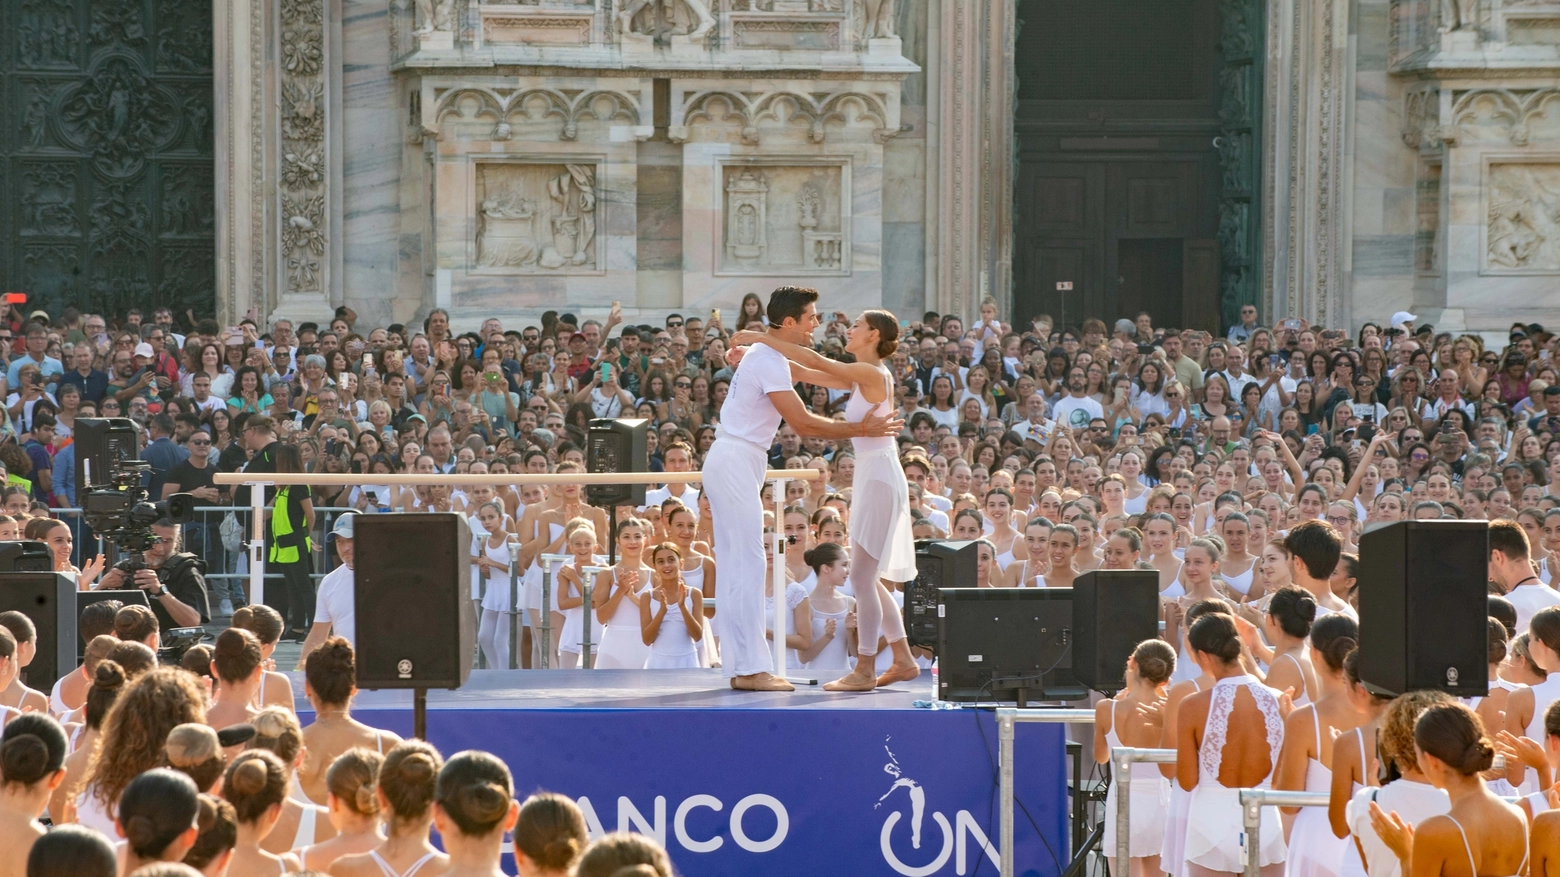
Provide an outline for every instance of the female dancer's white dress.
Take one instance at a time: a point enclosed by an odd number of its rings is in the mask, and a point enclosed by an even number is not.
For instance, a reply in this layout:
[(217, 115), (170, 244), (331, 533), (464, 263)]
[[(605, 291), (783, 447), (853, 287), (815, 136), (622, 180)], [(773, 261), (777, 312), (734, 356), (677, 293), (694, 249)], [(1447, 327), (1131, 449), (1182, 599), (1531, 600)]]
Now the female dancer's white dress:
[[(1326, 807), (1307, 807), (1302, 808), (1293, 821), (1289, 842), (1290, 847), (1287, 870), (1288, 877), (1339, 877), (1346, 847), (1350, 844), (1348, 838), (1338, 838), (1333, 832)], [(1330, 792), (1332, 771), (1315, 757), (1307, 759), (1305, 786), (1307, 792)], [(1320, 716), (1314, 716), (1316, 753), (1321, 753)]]
[[(1550, 705), (1560, 698), (1560, 673), (1555, 673), (1539, 684), (1531, 686), (1534, 699), (1533, 713), (1525, 731), (1525, 736), (1533, 740), (1546, 740), (1544, 716)], [(1535, 771), (1529, 770), (1524, 772), (1524, 779), (1518, 787), (1519, 794), (1526, 795), (1539, 790)]]
[(845, 598), (846, 607), (839, 612), (831, 613), (821, 611), (816, 604), (812, 604), (812, 634), (814, 642), (820, 641), (824, 635), (827, 621), (833, 619), (836, 623), (834, 636), (805, 667), (811, 670), (847, 672), (852, 669), (850, 658), (847, 651), (846, 632), (846, 617), (854, 604), (851, 599)]
[[(1161, 868), (1172, 877), (1185, 877), (1186, 872), (1184, 854), (1187, 830), (1188, 810), (1191, 795), (1177, 780), (1170, 782), (1170, 791), (1164, 825), (1163, 843), (1161, 849)], [(1195, 677), (1191, 680), (1195, 691), (1201, 691), (1199, 681)]]
[[(643, 643), (639, 606), (625, 595), (620, 600), (611, 618), (607, 620), (601, 637), (599, 654), (595, 666), (599, 669), (643, 669), (650, 654), (650, 647)], [(649, 567), (641, 565), (639, 580), (641, 584), (634, 592), (635, 597), (641, 595), (649, 586), (653, 572)], [(617, 588), (615, 571), (612, 576), (612, 587)], [(597, 587), (606, 587), (606, 579), (601, 579)], [(670, 614), (666, 621), (672, 621)]]
[[(790, 582), (786, 586), (785, 599), (786, 610), (785, 615), (786, 629), (783, 635), (797, 634), (795, 622), (795, 609), (808, 595), (808, 591), (800, 583)], [(773, 594), (766, 596), (764, 614), (766, 629), (772, 633), (774, 629), (773, 617), (775, 608)], [(787, 660), (787, 669), (801, 669), (802, 665), (798, 652), (794, 649), (786, 649)]]
[[(899, 460), (896, 440), (891, 437), (863, 437), (852, 439), (855, 458), (850, 524), (851, 542), (878, 561), (877, 578), (895, 582), (913, 581), (916, 575), (915, 551), (907, 481)], [(847, 422), (861, 422), (870, 414), (886, 417), (894, 408), (893, 378), (887, 369), (879, 366), (887, 393), (884, 400), (874, 407), (854, 384), (845, 412)]]
[[(1186, 862), (1214, 871), (1242, 872), (1245, 863), (1242, 851), (1243, 817), (1238, 788), (1224, 787), (1218, 779), (1236, 693), (1245, 689), (1261, 712), (1270, 751), (1270, 771), (1256, 786), (1260, 788), (1270, 788), (1273, 768), (1282, 747), (1283, 725), (1277, 693), (1247, 674), (1219, 680), (1213, 688), (1203, 738), (1198, 755), (1199, 774), (1197, 785), (1191, 792), (1184, 854)], [(1264, 814), (1258, 841), (1260, 867), (1284, 862), (1286, 854), (1282, 830), (1276, 808), (1269, 807)]]
[[(526, 571), (524, 583), (524, 603), (529, 616), (528, 624), (540, 627), (543, 607), (542, 599), (543, 565), (539, 552), (537, 557)], [(553, 569), (553, 575), (549, 597), (550, 611), (558, 611), (559, 578), (557, 574), (563, 565), (556, 565)], [(563, 524), (553, 523), (549, 525), (549, 545), (561, 537), (565, 529)], [(559, 635), (559, 631), (553, 631), (554, 641)]]
[[(588, 605), (583, 604), (569, 609), (560, 610), (565, 617), (564, 625), (558, 639), (560, 652), (568, 652), (582, 656), (583, 648), (584, 626)], [(596, 618), (596, 614), (593, 610), (588, 613), (591, 625), (592, 654), (597, 654), (604, 634), (604, 625)], [(565, 588), (578, 587), (563, 583), (561, 573), (563, 567), (561, 565), (555, 576), (553, 584), (555, 596), (562, 593)], [(609, 582), (605, 579), (601, 579), (592, 587), (606, 587)], [(574, 667), (565, 660), (563, 669)], [(600, 562), (597, 558), (592, 558), (592, 566)], [(582, 592), (575, 596), (583, 596)]]
[[(490, 574), (486, 589), (482, 597), (482, 609), (486, 611), (507, 612), (511, 609), (511, 585), (508, 574)], [(491, 547), (488, 542), (489, 536), (483, 536), (479, 543), (482, 550), (491, 561), (503, 564), (507, 567), (511, 564), (511, 545), (507, 539), (496, 548)]]
[[(711, 619), (707, 617), (703, 619), (703, 637), (697, 646), (700, 667), (709, 667), (715, 664), (719, 658)], [(707, 601), (711, 595), (705, 590), (705, 574), (702, 555), (693, 554), (692, 557), (696, 560), (693, 570), (683, 569), (682, 574), (686, 585), (691, 589), (698, 590)]]
[[(661, 622), (655, 642), (648, 648), (647, 659), (643, 665), (645, 669), (678, 669), (697, 668), (701, 666), (699, 644), (694, 642), (688, 632), (683, 615), (684, 610), (676, 606), (670, 606)], [(663, 604), (653, 596), (653, 592), (645, 597), (649, 599), (652, 619), (659, 612)], [(692, 602), (690, 594), (683, 598), (687, 613), (692, 614)]]
[(1396, 854), (1381, 840), (1370, 821), (1370, 805), (1373, 801), (1388, 813), (1394, 812), (1410, 824), (1417, 825), (1432, 817), (1447, 814), (1451, 808), (1448, 793), (1429, 784), (1400, 778), (1383, 786), (1358, 790), (1346, 807), (1346, 818), (1365, 853), (1365, 871), (1373, 877), (1401, 877), (1401, 866)]
[[(1134, 763), (1129, 777), (1113, 777), (1107, 796), (1105, 810), (1105, 825), (1102, 849), (1106, 856), (1115, 857), (1117, 849), (1116, 816), (1118, 811), (1120, 789), (1125, 781), (1131, 797), (1130, 856), (1136, 858), (1160, 855), (1167, 824), (1167, 811), (1170, 799), (1170, 783), (1160, 772), (1159, 765), (1151, 763)], [(1117, 729), (1119, 716), (1114, 702), (1111, 707), (1111, 728), (1106, 734), (1107, 745), (1112, 749), (1122, 746)]]
[[(1366, 877), (1367, 872), (1352, 832), (1352, 822), (1348, 817), (1350, 803), (1345, 804), (1345, 820), (1351, 824), (1351, 834), (1343, 839), (1345, 847), (1339, 873), (1341, 877)], [(1370, 762), (1366, 753), (1362, 730), (1357, 728), (1354, 732), (1355, 745), (1358, 749), (1362, 775), (1368, 775)], [(1357, 781), (1351, 781), (1350, 802), (1366, 786)], [(1340, 737), (1334, 744), (1336, 754), (1338, 745), (1343, 741)]]

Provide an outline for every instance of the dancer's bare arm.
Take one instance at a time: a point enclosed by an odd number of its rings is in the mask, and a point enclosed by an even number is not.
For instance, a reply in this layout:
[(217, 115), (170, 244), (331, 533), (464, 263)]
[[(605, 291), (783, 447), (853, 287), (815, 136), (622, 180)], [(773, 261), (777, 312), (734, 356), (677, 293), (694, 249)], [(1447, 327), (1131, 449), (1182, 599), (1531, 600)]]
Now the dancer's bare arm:
[[(881, 373), (877, 366), (860, 362), (846, 363), (828, 358), (807, 347), (782, 340), (768, 333), (762, 333), (746, 330), (733, 337), (732, 343), (739, 346), (760, 343), (771, 347), (792, 361), (806, 369), (827, 373), (851, 384), (860, 384), (869, 402), (881, 402), (882, 398), (872, 398), (874, 390), (881, 386)], [(840, 389), (849, 389), (848, 385)]]
[(800, 398), (793, 390), (786, 390), (767, 393), (768, 398), (785, 421), (805, 437), (816, 437), (832, 439), (862, 437), (895, 437), (903, 430), (904, 422), (896, 413), (887, 418), (871, 415), (859, 422), (836, 421), (824, 418), (809, 411), (804, 407)]

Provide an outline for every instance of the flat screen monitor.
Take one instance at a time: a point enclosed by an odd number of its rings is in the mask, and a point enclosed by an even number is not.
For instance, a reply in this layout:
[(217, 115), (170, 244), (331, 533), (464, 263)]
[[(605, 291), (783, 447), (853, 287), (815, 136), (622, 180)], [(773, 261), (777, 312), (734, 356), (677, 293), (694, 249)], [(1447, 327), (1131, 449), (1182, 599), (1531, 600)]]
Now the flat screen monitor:
[(939, 593), (938, 624), (939, 699), (952, 702), (1016, 702), (1021, 706), (1030, 701), (1078, 700), (1087, 698), (1087, 689), (1074, 677), (1072, 660), (1073, 590), (1068, 588), (1040, 589), (942, 588)]

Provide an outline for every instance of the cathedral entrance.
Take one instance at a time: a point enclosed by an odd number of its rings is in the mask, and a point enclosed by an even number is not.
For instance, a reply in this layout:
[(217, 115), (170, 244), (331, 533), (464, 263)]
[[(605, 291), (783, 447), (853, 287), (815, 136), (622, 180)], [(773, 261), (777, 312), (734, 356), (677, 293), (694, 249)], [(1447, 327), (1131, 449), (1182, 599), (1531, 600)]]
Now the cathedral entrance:
[(1049, 313), (1059, 325), (1076, 325), (1091, 315), (1111, 322), (1147, 309), (1157, 325), (1208, 327), (1233, 317), (1242, 301), (1256, 301), (1254, 205), (1257, 171), (1260, 3), (1236, 0), (1020, 0), (1016, 58), (1018, 167), (1014, 196), (1014, 322), (1024, 326), (1034, 314)]

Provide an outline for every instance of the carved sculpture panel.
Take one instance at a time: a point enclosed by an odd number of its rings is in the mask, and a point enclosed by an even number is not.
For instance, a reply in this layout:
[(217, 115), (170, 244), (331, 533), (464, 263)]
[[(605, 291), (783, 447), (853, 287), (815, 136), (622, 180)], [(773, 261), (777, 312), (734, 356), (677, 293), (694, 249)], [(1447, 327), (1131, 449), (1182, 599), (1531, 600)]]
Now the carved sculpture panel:
[(1487, 206), (1485, 248), (1485, 269), (1492, 273), (1560, 273), (1560, 162), (1490, 164), (1485, 186)]
[(477, 168), (475, 201), (476, 259), (478, 268), (520, 273), (577, 273), (599, 271), (597, 226), (599, 207), (597, 164), (483, 163)]
[(281, 0), (281, 93), (278, 207), (281, 273), (286, 293), (319, 293), (325, 288), (328, 259), (327, 182), (325, 134), (326, 118), (325, 89), (326, 85), (325, 0)]
[(720, 272), (766, 274), (786, 271), (824, 273), (849, 273), (848, 212), (845, 169), (842, 165), (733, 165), (723, 168), (723, 239)]

